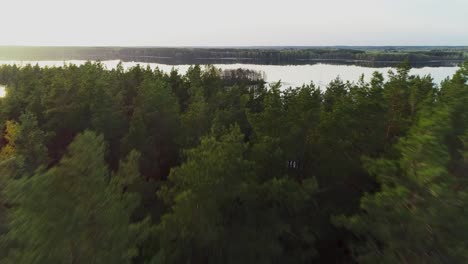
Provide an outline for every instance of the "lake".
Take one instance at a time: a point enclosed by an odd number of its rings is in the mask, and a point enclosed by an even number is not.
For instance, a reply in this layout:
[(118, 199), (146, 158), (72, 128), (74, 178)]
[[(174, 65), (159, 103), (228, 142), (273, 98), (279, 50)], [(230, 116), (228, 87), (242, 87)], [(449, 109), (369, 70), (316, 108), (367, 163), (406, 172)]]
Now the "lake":
[[(342, 80), (357, 81), (363, 73), (366, 80), (369, 80), (373, 72), (378, 71), (386, 76), (391, 67), (376, 68), (352, 65), (312, 64), (314, 65), (267, 65), (245, 64), (214, 64), (215, 67), (223, 69), (233, 69), (242, 68), (265, 72), (266, 81), (270, 83), (281, 81), (284, 87), (292, 86), (294, 87), (313, 82), (323, 88), (332, 80), (339, 76)], [(447, 77), (451, 76), (457, 71), (458, 67), (424, 67), (422, 68), (413, 68), (410, 74), (423, 75), (431, 75), (437, 85)], [(87, 61), (81, 60), (57, 61), (10, 61), (2, 60), (0, 65), (11, 64), (22, 66), (29, 64), (44, 66), (61, 66), (65, 64), (72, 64), (81, 65)], [(168, 72), (173, 68), (177, 69), (182, 74), (186, 72), (190, 65), (169, 65), (157, 63), (122, 62), (123, 67), (127, 69), (139, 64), (143, 66), (149, 65), (153, 69), (158, 68), (163, 71)], [(102, 61), (102, 63), (109, 69), (115, 68), (119, 62), (118, 60)]]

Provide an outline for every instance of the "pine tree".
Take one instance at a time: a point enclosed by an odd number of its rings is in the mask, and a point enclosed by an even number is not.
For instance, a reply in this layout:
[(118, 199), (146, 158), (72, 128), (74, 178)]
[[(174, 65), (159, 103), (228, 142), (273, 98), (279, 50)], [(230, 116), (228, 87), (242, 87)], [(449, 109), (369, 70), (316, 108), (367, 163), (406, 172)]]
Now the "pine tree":
[[(251, 163), (246, 158), (247, 145), (243, 141), (244, 137), (237, 126), (221, 134), (219, 138), (213, 135), (204, 137), (198, 147), (187, 151), (187, 161), (172, 171), (169, 178), (170, 184), (158, 193), (171, 207), (170, 211), (164, 215), (156, 230), (159, 241), (159, 252), (154, 258), (155, 263), (182, 263), (186, 262), (197, 263), (289, 263), (296, 263), (309, 259), (314, 250), (308, 247), (300, 254), (292, 254), (291, 258), (286, 257), (288, 252), (283, 246), (296, 243), (311, 246), (313, 239), (309, 230), (303, 229), (297, 230), (293, 224), (305, 210), (305, 201), (309, 201), (311, 192), (315, 187), (313, 182), (307, 181), (303, 184), (285, 179), (273, 179), (264, 183), (258, 183)], [(294, 257), (302, 257), (301, 261)]]
[(6, 145), (4, 145), (0, 152), (0, 160), (5, 160), (10, 158), (14, 156), (16, 151), (16, 142), (18, 135), (19, 125), (17, 122), (8, 120), (5, 125), (5, 133), (4, 137), (6, 141)]
[(188, 106), (186, 112), (181, 115), (181, 122), (182, 128), (184, 132), (184, 146), (188, 147), (192, 147), (196, 146), (199, 142), (200, 138), (206, 133), (209, 127), (209, 115), (210, 117), (208, 106), (203, 96), (201, 89), (192, 89), (191, 92), (192, 92)]
[(36, 118), (33, 114), (29, 113), (25, 113), (20, 116), (20, 124), (17, 138), (16, 143), (16, 155), (22, 162), (24, 167), (23, 168), (26, 172), (32, 174), (34, 170), (41, 166), (47, 166), (48, 161), (48, 157), (47, 148), (45, 147), (46, 139), (46, 134), (38, 127), (38, 123)]
[[(468, 103), (468, 86), (464, 85), (452, 86), (437, 103), (420, 111), (417, 122), (410, 130), (407, 136), (401, 139), (396, 147), (398, 158), (393, 160), (380, 159), (367, 161), (368, 171), (376, 176), (381, 186), (381, 190), (373, 194), (366, 194), (361, 200), (362, 213), (348, 218), (340, 217), (336, 222), (347, 227), (365, 240), (365, 244), (358, 246), (356, 252), (361, 263), (464, 263), (468, 261), (468, 233), (466, 229), (468, 214), (464, 208), (468, 205), (467, 179), (456, 174), (450, 165), (460, 160), (455, 152), (464, 157), (465, 147), (452, 147), (454, 135), (459, 135), (460, 107), (465, 107)], [(459, 96), (455, 97), (449, 95), (453, 92)], [(458, 80), (457, 74), (451, 82)], [(457, 137), (462, 143), (464, 137)]]
[(139, 88), (137, 96), (135, 100), (135, 108), (130, 123), (129, 132), (122, 141), (124, 152), (128, 153), (132, 148), (136, 148), (142, 154), (141, 169), (144, 176), (158, 179), (166, 177), (170, 167), (177, 161), (177, 144), (179, 140), (180, 128), (180, 122), (179, 109), (176, 97), (172, 93), (165, 83), (157, 77), (156, 79), (148, 78), (144, 80)]
[(130, 217), (138, 202), (134, 194), (123, 191), (123, 185), (129, 184), (138, 174), (137, 159), (138, 155), (132, 153), (127, 160), (121, 164), (120, 170), (114, 177), (110, 176), (104, 161), (105, 144), (102, 136), (97, 136), (92, 132), (85, 132), (76, 137), (68, 149), (67, 153), (56, 166), (46, 170), (37, 171), (32, 177), (24, 177), (10, 182), (5, 192), (8, 201), (14, 204), (9, 215), (9, 230), (4, 239), (11, 247), (5, 263), (131, 263), (131, 259), (137, 254), (136, 245), (142, 223), (130, 223)]

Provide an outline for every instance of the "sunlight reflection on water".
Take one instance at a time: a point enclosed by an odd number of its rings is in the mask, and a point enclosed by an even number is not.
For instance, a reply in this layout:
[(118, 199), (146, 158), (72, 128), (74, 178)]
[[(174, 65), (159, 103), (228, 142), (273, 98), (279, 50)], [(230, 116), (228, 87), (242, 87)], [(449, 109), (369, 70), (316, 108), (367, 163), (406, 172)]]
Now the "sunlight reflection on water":
[[(299, 86), (313, 82), (322, 88), (326, 88), (327, 84), (338, 76), (343, 80), (354, 82), (358, 81), (360, 76), (364, 73), (366, 81), (369, 81), (375, 71), (382, 73), (386, 78), (388, 75), (388, 71), (392, 69), (391, 67), (377, 68), (352, 65), (335, 65), (318, 63), (310, 65), (266, 65), (244, 64), (214, 64), (215, 67), (223, 69), (236, 69), (241, 68), (264, 72), (268, 83), (273, 83), (281, 80), (283, 87), (293, 86)], [(421, 68), (413, 68), (410, 73), (421, 76), (430, 74), (436, 84), (438, 84), (447, 77), (451, 77), (458, 69), (458, 67), (425, 67)], [(122, 62), (123, 69), (127, 69), (137, 65), (140, 65), (144, 67), (148, 66), (153, 69), (157, 67), (164, 72), (170, 72), (172, 68), (177, 69), (183, 75), (191, 65), (169, 65), (157, 63), (133, 62)], [(82, 65), (87, 61), (81, 60), (57, 61), (4, 61), (0, 60), (0, 65), (11, 64), (15, 64), (19, 66), (24, 66), (28, 64), (43, 66), (62, 66), (65, 64), (71, 64)], [(102, 61), (102, 63), (107, 69), (113, 69), (117, 67), (119, 60)]]

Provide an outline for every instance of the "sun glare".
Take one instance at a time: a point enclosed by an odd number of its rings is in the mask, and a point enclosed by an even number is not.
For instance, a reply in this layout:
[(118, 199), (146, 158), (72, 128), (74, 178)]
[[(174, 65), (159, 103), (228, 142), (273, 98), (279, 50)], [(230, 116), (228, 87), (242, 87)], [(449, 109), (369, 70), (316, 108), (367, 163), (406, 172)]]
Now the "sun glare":
[(6, 96), (6, 87), (5, 86), (1, 86), (0, 84), (0, 98), (2, 98)]

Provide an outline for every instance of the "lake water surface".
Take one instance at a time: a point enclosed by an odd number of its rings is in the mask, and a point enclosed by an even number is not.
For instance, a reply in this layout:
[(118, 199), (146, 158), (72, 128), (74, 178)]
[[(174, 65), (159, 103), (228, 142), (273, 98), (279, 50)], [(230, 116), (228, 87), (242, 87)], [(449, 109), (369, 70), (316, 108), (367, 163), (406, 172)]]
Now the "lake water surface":
[[(324, 64), (302, 65), (267, 65), (245, 64), (214, 64), (215, 67), (223, 69), (233, 69), (242, 68), (265, 72), (266, 81), (270, 83), (280, 81), (286, 86), (299, 86), (313, 82), (323, 88), (332, 80), (339, 76), (342, 80), (357, 81), (363, 73), (366, 80), (369, 80), (373, 72), (377, 71), (387, 76), (388, 71), (393, 69), (389, 67), (381, 68), (375, 68), (351, 65), (338, 65)], [(410, 74), (423, 75), (431, 75), (437, 85), (447, 77), (451, 76), (457, 71), (458, 67), (424, 67), (422, 68), (413, 68)], [(81, 60), (71, 60), (69, 61), (0, 61), (0, 65), (11, 64), (22, 66), (29, 64), (44, 66), (62, 66), (65, 64), (72, 64), (81, 65), (87, 61)], [(139, 64), (145, 67), (148, 65), (153, 69), (158, 68), (163, 71), (168, 72), (173, 68), (178, 69), (179, 73), (185, 73), (191, 65), (170, 65), (154, 63), (122, 62), (123, 67), (127, 69)], [(109, 69), (115, 68), (119, 62), (118, 60), (101, 62)]]

